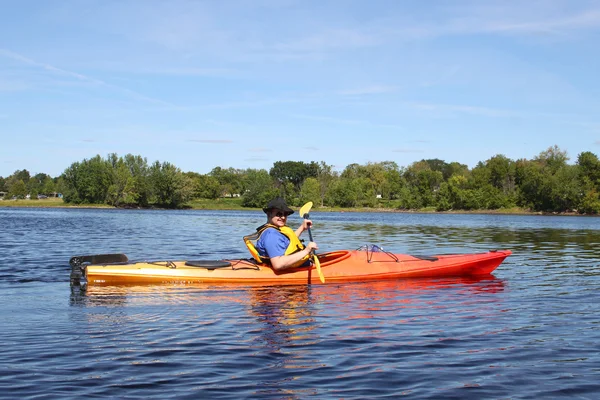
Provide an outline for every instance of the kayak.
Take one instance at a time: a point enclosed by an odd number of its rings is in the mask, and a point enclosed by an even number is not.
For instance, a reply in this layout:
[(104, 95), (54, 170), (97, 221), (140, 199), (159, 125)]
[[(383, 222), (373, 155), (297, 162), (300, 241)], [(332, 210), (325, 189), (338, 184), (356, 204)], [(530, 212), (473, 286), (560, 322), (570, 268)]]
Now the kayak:
[[(196, 283), (266, 285), (291, 285), (320, 283), (319, 277), (314, 266), (300, 267), (279, 272), (275, 271), (267, 265), (258, 263), (252, 259), (171, 261), (144, 261), (130, 262), (125, 254), (106, 254), (102, 255), (71, 257), (71, 285), (126, 285), (149, 284), (189, 284)], [(318, 254), (321, 268), (326, 284), (333, 283), (386, 280), (406, 278), (432, 278), (458, 276), (478, 276), (491, 274), (512, 252), (508, 250), (492, 250), (484, 253), (425, 256), (390, 253), (376, 246), (369, 246), (355, 250), (341, 250)]]

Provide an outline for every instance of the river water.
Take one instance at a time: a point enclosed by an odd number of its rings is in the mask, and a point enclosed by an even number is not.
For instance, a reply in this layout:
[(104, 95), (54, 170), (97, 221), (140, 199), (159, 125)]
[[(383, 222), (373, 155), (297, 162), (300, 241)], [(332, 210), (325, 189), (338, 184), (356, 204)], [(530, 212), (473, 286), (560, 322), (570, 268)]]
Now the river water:
[[(0, 209), (0, 397), (43, 399), (88, 398), (263, 398), (286, 399), (316, 398), (507, 399), (600, 399), (600, 218), (545, 216), (451, 215), (387, 213), (312, 213), (313, 233), (321, 252), (377, 244), (392, 252), (413, 254), (467, 253), (510, 248), (514, 253), (489, 277), (415, 280), (292, 287), (186, 286), (93, 287), (84, 292), (70, 289), (68, 259), (76, 254), (125, 253), (132, 260), (220, 259), (248, 256), (241, 237), (265, 221), (262, 212), (65, 209)], [(295, 213), (288, 222), (295, 228), (301, 221)]]

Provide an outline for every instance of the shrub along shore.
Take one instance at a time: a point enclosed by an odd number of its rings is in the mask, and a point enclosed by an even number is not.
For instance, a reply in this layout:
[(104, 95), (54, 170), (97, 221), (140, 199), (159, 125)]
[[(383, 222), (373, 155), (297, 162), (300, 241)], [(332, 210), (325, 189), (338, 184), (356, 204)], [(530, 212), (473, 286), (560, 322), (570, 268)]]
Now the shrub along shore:
[[(492, 210), (454, 210), (438, 211), (433, 207), (429, 207), (416, 210), (404, 210), (395, 208), (387, 201), (382, 201), (375, 207), (326, 207), (313, 206), (312, 212), (379, 212), (402, 213), (428, 213), (451, 214), (479, 214), (502, 215), (579, 215), (581, 214), (570, 212), (566, 213), (533, 211), (517, 207)], [(151, 207), (119, 207), (103, 204), (72, 204), (66, 203), (60, 198), (50, 198), (30, 200), (26, 199), (12, 200), (0, 200), (0, 207), (11, 208), (63, 208), (82, 209), (86, 208), (95, 209), (167, 209), (169, 208)], [(241, 198), (222, 198), (217, 200), (205, 199), (195, 200), (186, 205), (183, 209), (204, 210), (260, 211), (262, 208), (252, 207), (243, 207)]]
[[(513, 160), (499, 154), (470, 168), (463, 164), (435, 159), (417, 161), (406, 167), (401, 167), (393, 161), (349, 165), (341, 172), (324, 162), (276, 161), (271, 169), (240, 169), (215, 167), (210, 173), (185, 172), (168, 162), (149, 163), (143, 156), (109, 154), (105, 159), (99, 155), (74, 163), (55, 179), (43, 173), (31, 177), (27, 170), (17, 171), (7, 178), (0, 177), (0, 196), (4, 196), (3, 204), (24, 206), (61, 205), (43, 197), (61, 196), (64, 205), (80, 207), (96, 206), (121, 208), (194, 209), (259, 209), (275, 196), (283, 196), (289, 205), (297, 208), (311, 200), (316, 210), (359, 211), (502, 213), (519, 214), (530, 213), (599, 215), (600, 211), (600, 160), (596, 154), (588, 151), (578, 154), (575, 164), (569, 164), (567, 153), (554, 145), (530, 160), (525, 159)], [(13, 203), (5, 199), (23, 199)], [(38, 203), (27, 198), (44, 200)]]

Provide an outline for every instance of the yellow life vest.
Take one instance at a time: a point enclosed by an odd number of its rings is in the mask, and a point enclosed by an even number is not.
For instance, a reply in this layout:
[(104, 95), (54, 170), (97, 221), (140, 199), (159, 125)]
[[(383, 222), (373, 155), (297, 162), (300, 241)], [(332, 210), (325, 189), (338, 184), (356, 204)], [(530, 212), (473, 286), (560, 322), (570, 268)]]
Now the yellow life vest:
[[(255, 233), (243, 237), (245, 243), (249, 250), (251, 255), (258, 263), (271, 265), (269, 257), (260, 255), (256, 247), (256, 243), (264, 231), (269, 228), (272, 228), (277, 230), (288, 238), (290, 242), (284, 254), (287, 255), (295, 253), (304, 249), (305, 247), (298, 237), (296, 235), (292, 228), (285, 226), (280, 228), (271, 224), (265, 224), (256, 229)], [(308, 254), (292, 266), (295, 267), (300, 266), (310, 259), (310, 254)]]

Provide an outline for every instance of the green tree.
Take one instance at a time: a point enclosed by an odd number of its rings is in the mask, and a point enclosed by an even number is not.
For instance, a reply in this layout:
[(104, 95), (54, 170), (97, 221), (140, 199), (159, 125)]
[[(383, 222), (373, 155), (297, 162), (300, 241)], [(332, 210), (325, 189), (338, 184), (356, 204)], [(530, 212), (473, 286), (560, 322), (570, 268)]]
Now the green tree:
[(150, 189), (149, 175), (150, 173), (147, 159), (140, 156), (135, 156), (131, 154), (127, 154), (124, 158), (124, 162), (129, 170), (133, 180), (129, 188), (129, 192), (132, 199), (136, 204), (144, 207), (149, 205), (150, 192), (151, 188)]
[(401, 188), (398, 198), (399, 204), (397, 209), (406, 210), (414, 210), (422, 208), (424, 204), (418, 189), (416, 186), (412, 186), (407, 184)]
[(6, 197), (9, 198), (15, 197), (19, 199), (24, 199), (25, 197), (28, 193), (27, 187), (24, 181), (20, 179), (16, 180), (13, 180), (9, 188), (9, 190)]
[(587, 214), (600, 214), (600, 193), (594, 189), (590, 189), (584, 193), (583, 199), (579, 202), (579, 212)]
[(112, 183), (112, 169), (109, 163), (98, 155), (88, 160), (89, 159), (85, 159), (81, 162), (74, 163), (64, 171), (62, 176), (64, 180), (64, 187), (63, 198), (66, 203), (81, 204), (79, 203), (102, 204), (106, 202), (109, 189)]
[(515, 166), (515, 180), (518, 186), (518, 205), (537, 211), (560, 212), (574, 209), (579, 205), (581, 189), (578, 177), (579, 168), (565, 164), (568, 159), (566, 152), (561, 151), (556, 145), (542, 152), (531, 161), (519, 160)]
[[(393, 162), (385, 161), (387, 162), (369, 163), (365, 165), (361, 165), (354, 163), (347, 166), (339, 177), (346, 179), (356, 179), (363, 178), (361, 186), (369, 193), (374, 193), (375, 199), (378, 194), (383, 198), (391, 198), (394, 189), (397, 193), (399, 186), (392, 186), (392, 184), (400, 184), (400, 177), (397, 164)], [(375, 205), (375, 200), (372, 201)]]
[(221, 167), (214, 167), (209, 174), (209, 175), (215, 178), (220, 183), (221, 196), (226, 196), (233, 197), (237, 194), (241, 195), (242, 189), (242, 184), (243, 176), (240, 171), (233, 168), (224, 169)]
[(538, 156), (534, 158), (534, 161), (540, 164), (542, 167), (550, 172), (550, 174), (554, 174), (561, 168), (566, 166), (569, 159), (567, 152), (562, 150), (556, 145), (554, 145), (546, 150), (541, 152)]
[(319, 183), (319, 190), (320, 202), (314, 204), (320, 204), (321, 207), (325, 205), (325, 200), (333, 182), (337, 179), (337, 175), (334, 171), (332, 165), (329, 165), (322, 161), (318, 164), (316, 180), (317, 179)]
[(497, 155), (486, 161), (486, 166), (489, 170), (489, 183), (496, 188), (501, 189), (506, 194), (514, 193), (515, 189), (515, 162), (503, 155)]
[(193, 183), (191, 179), (183, 174), (177, 167), (167, 162), (160, 163), (158, 160), (150, 168), (150, 172), (149, 179), (151, 183), (151, 188), (152, 198), (157, 205), (168, 208), (180, 208), (184, 206), (186, 202), (191, 199), (193, 192)]
[(368, 163), (364, 168), (364, 173), (360, 176), (367, 179), (372, 183), (372, 189), (375, 195), (379, 195), (383, 197), (389, 198), (389, 187), (387, 177), (386, 163)]
[(436, 197), (436, 209), (439, 211), (445, 211), (453, 209), (460, 210), (467, 210), (474, 206), (472, 199), (472, 194), (468, 187), (468, 179), (461, 175), (452, 175), (447, 182), (442, 183)]
[(57, 196), (62, 195), (67, 191), (67, 186), (64, 174), (54, 179), (56, 188), (55, 189)]
[(583, 152), (578, 155), (577, 164), (579, 168), (580, 177), (585, 186), (589, 188), (594, 188), (600, 190), (600, 161), (597, 156), (593, 153), (589, 152)]
[(391, 161), (381, 162), (384, 172), (384, 182), (381, 194), (383, 198), (391, 200), (399, 198), (401, 190), (406, 184), (405, 180), (402, 176), (402, 172), (396, 163)]
[[(27, 187), (27, 183), (29, 183), (30, 178), (30, 173), (26, 170), (17, 170), (11, 175), (6, 178), (5, 183), (5, 188), (7, 192), (12, 193), (16, 192), (11, 187), (21, 180), (25, 185)], [(21, 191), (20, 184), (17, 191), (19, 192)]]
[(319, 165), (314, 162), (308, 164), (300, 161), (276, 161), (273, 165), (269, 172), (270, 176), (278, 183), (280, 187), (286, 187), (285, 184), (290, 182), (293, 186), (293, 189), (296, 193), (300, 191), (301, 184), (307, 177), (317, 177), (319, 173)]
[(109, 162), (112, 167), (112, 182), (108, 189), (107, 198), (107, 203), (117, 207), (126, 204), (137, 204), (137, 193), (134, 192), (135, 180), (130, 170), (126, 164), (123, 158), (119, 158), (116, 154), (111, 154), (109, 157)]
[(57, 190), (56, 188), (57, 186), (54, 179), (47, 179), (45, 181), (41, 191), (44, 194), (48, 196), (52, 196)]
[(414, 163), (406, 169), (404, 176), (409, 186), (416, 190), (420, 199), (421, 207), (426, 207), (435, 205), (435, 200), (434, 193), (438, 191), (443, 180), (443, 176), (442, 172), (432, 170), (427, 162), (421, 160), (420, 162)]
[[(470, 171), (467, 165), (458, 163), (459, 162), (452, 162), (448, 165), (447, 169), (447, 173), (443, 175), (446, 181), (450, 179), (450, 177), (457, 175), (459, 176), (463, 176), (466, 178), (468, 178), (470, 174)], [(446, 175), (449, 174), (448, 178)]]
[(580, 197), (577, 208), (580, 213), (591, 214), (600, 214), (600, 199), (599, 195), (600, 191), (600, 161), (596, 155), (596, 154), (589, 152), (583, 152), (578, 155), (576, 166), (578, 167), (578, 175), (580, 186)]
[(260, 208), (265, 207), (268, 202), (279, 194), (278, 190), (274, 187), (272, 178), (266, 170), (262, 169), (258, 170), (254, 169), (248, 169), (246, 172), (247, 188), (242, 197), (242, 206), (247, 207), (256, 207)]
[(44, 193), (43, 189), (47, 181), (51, 181), (53, 179), (48, 175), (43, 173), (39, 173), (34, 176), (30, 177), (29, 181), (25, 184), (27, 184), (28, 191), (32, 198), (36, 198), (38, 193)]
[(329, 194), (330, 198), (330, 203), (336, 206), (343, 207), (371, 207), (375, 205), (376, 197), (372, 182), (363, 177), (357, 177), (355, 178), (341, 178), (333, 184)]
[(220, 185), (217, 179), (209, 175), (205, 175), (194, 172), (188, 172), (184, 174), (193, 180), (193, 198), (216, 199), (220, 197), (221, 193), (220, 189)]
[(317, 178), (310, 177), (306, 178), (301, 187), (300, 194), (300, 203), (304, 204), (310, 201), (314, 204), (321, 204), (320, 184)]

